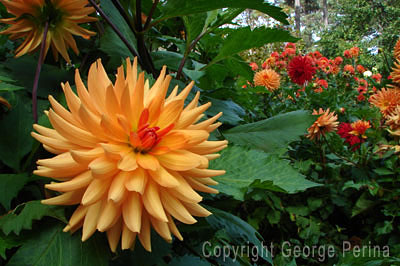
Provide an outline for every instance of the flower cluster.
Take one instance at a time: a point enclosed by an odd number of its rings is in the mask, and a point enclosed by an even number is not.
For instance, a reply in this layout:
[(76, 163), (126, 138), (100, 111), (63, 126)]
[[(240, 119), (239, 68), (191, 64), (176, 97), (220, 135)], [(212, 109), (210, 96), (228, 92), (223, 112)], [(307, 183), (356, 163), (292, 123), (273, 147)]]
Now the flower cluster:
[(337, 115), (335, 115), (335, 112), (330, 112), (329, 108), (325, 111), (321, 108), (320, 107), (319, 111), (314, 110), (312, 114), (315, 115), (319, 115), (319, 116), (316, 120), (312, 125), (312, 126), (307, 129), (308, 132), (307, 137), (312, 140), (316, 139), (317, 140), (318, 140), (327, 133), (332, 132), (336, 130), (339, 123), (338, 121), (337, 123)]
[(359, 120), (358, 121), (351, 123), (346, 123), (344, 122), (340, 123), (339, 127), (338, 128), (337, 133), (341, 138), (345, 139), (346, 144), (347, 143), (352, 147), (353, 151), (358, 149), (361, 146), (357, 145), (361, 143), (367, 138), (365, 135), (366, 130), (371, 127), (369, 121), (365, 121)]

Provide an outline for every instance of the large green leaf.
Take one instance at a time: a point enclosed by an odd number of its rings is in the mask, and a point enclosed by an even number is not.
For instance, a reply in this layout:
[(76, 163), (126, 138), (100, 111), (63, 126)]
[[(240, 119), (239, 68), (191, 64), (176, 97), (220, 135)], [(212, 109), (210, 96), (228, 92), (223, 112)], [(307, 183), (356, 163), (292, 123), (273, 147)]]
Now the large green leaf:
[(252, 48), (259, 47), (269, 43), (280, 42), (296, 42), (298, 39), (290, 35), (290, 32), (282, 29), (274, 29), (263, 27), (256, 28), (252, 31), (250, 27), (243, 27), (245, 28), (232, 29), (229, 34), (226, 38), (218, 54), (209, 64), (213, 64), (227, 57)]
[(204, 12), (217, 9), (228, 8), (235, 8), (252, 9), (260, 11), (285, 24), (288, 25), (287, 16), (282, 10), (281, 8), (274, 6), (263, 0), (220, 0), (216, 1), (202, 0), (193, 0), (189, 1), (185, 0), (168, 0), (160, 9), (162, 12), (162, 16), (156, 19), (156, 21), (160, 21), (168, 18), (184, 16), (192, 14)]
[[(47, 216), (53, 217), (62, 221), (67, 222), (64, 216), (64, 209), (59, 206), (42, 205), (39, 200), (37, 201), (31, 201), (20, 205), (12, 212), (0, 218), (0, 228), (7, 236), (11, 231), (18, 235), (24, 229), (32, 229), (32, 224), (33, 220), (40, 220), (42, 217)], [(24, 208), (21, 211), (20, 208)], [(17, 213), (19, 211), (21, 212)]]
[(16, 247), (21, 245), (21, 241), (19, 241), (13, 236), (6, 236), (2, 234), (0, 234), (0, 256), (4, 259), (6, 259), (6, 250), (11, 248)]
[(211, 116), (213, 116), (219, 113), (219, 112), (223, 112), (223, 114), (219, 120), (220, 122), (227, 123), (232, 125), (236, 125), (240, 122), (244, 120), (242, 118), (245, 114), (245, 112), (243, 108), (231, 100), (227, 100), (225, 101), (212, 98), (208, 97), (207, 100), (211, 101), (212, 103), (211, 107), (207, 110), (207, 114)]
[[(111, 57), (116, 57), (116, 59), (124, 58), (133, 56), (129, 50), (114, 31), (109, 27), (107, 27), (103, 36), (100, 41), (100, 49), (106, 53)], [(127, 40), (133, 48), (137, 51), (136, 39), (132, 32), (130, 28), (112, 3), (112, 1), (106, 0), (101, 0), (100, 2), (102, 9), (109, 18)]]
[(7, 210), (10, 208), (10, 204), (12, 199), (17, 196), (18, 193), (28, 181), (28, 176), (25, 172), (21, 174), (1, 174), (0, 177), (0, 202)]
[(302, 191), (308, 188), (320, 185), (306, 179), (284, 160), (280, 159), (276, 156), (258, 150), (245, 148), (238, 146), (230, 146), (221, 152), (221, 158), (210, 162), (210, 168), (223, 169), (227, 172), (225, 175), (213, 178), (219, 183), (216, 187), (219, 191), (232, 196), (238, 200), (243, 200), (249, 188), (260, 188), (275, 191), (279, 191), (291, 193)]
[(27, 105), (24, 104), (21, 99), (20, 99), (10, 112), (7, 113), (0, 121), (1, 134), (0, 143), (0, 159), (3, 163), (16, 170), (19, 170), (21, 160), (32, 148), (33, 139), (30, 135), (32, 128), (33, 120), (31, 112)]
[(36, 235), (27, 240), (24, 244), (15, 254), (10, 260), (7, 266), (18, 266), (22, 265), (29, 266), (64, 266), (68, 265), (79, 266), (104, 266), (108, 265), (110, 255), (104, 239), (98, 235), (93, 235), (88, 241), (81, 243), (80, 234), (78, 233), (71, 235), (62, 231), (63, 226), (60, 224), (56, 224), (56, 225), (44, 228)]
[(251, 243), (257, 247), (259, 257), (272, 264), (270, 249), (266, 248), (263, 244), (263, 239), (261, 235), (250, 225), (238, 217), (233, 215), (229, 213), (218, 209), (207, 207), (213, 214), (206, 218), (207, 222), (216, 230), (223, 229), (229, 237), (232, 240), (233, 244), (242, 246), (246, 243)]
[(307, 111), (300, 110), (278, 115), (265, 120), (238, 126), (225, 132), (224, 134), (227, 139), (235, 144), (244, 145), (248, 145), (255, 148), (261, 149), (267, 152), (274, 152), (278, 149), (286, 148), (288, 143), (296, 139), (300, 136), (305, 134), (307, 129), (312, 123), (314, 118)]

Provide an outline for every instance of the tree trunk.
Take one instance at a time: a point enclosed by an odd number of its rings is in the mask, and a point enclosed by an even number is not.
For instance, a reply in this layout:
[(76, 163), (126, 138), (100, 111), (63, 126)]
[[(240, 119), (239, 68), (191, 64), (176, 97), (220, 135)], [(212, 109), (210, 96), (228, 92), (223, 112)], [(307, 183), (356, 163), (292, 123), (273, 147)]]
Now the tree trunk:
[(295, 0), (295, 28), (297, 32), (298, 30), (299, 36), (300, 34), (300, 8), (301, 8), (300, 4), (300, 0)]
[(328, 7), (327, 0), (323, 0), (323, 21), (325, 28), (328, 26)]

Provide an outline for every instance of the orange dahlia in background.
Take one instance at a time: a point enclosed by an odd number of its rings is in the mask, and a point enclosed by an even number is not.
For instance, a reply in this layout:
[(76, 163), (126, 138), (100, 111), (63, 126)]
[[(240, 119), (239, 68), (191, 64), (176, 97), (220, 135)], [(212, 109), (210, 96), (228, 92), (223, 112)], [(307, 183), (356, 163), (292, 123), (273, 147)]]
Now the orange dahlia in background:
[(358, 136), (362, 138), (366, 138), (366, 136), (364, 135), (367, 129), (371, 127), (370, 122), (368, 121), (358, 120), (355, 122), (351, 123), (351, 126), (353, 130), (348, 133), (351, 134), (355, 136)]
[(387, 115), (385, 123), (389, 126), (391, 130), (393, 130), (400, 129), (400, 105), (397, 105), (392, 112)]
[(87, 39), (96, 34), (79, 26), (78, 23), (85, 23), (95, 21), (96, 18), (87, 16), (95, 11), (93, 7), (87, 7), (88, 0), (26, 0), (0, 0), (4, 5), (9, 13), (16, 17), (0, 19), (0, 22), (12, 25), (0, 34), (10, 34), (11, 40), (22, 38), (24, 39), (21, 45), (15, 50), (15, 56), (19, 57), (29, 52), (31, 52), (39, 48), (43, 38), (46, 21), (49, 23), (44, 54), (44, 58), (47, 53), (50, 46), (52, 47), (53, 55), (57, 61), (59, 52), (65, 60), (70, 63), (70, 59), (67, 50), (70, 46), (76, 54), (80, 54), (72, 35), (77, 35)]
[(205, 217), (211, 214), (198, 203), (203, 199), (197, 192), (217, 193), (217, 190), (207, 186), (217, 184), (212, 177), (224, 174), (226, 171), (207, 169), (209, 161), (219, 157), (216, 153), (227, 146), (227, 141), (207, 141), (210, 132), (222, 125), (217, 120), (223, 113), (199, 122), (204, 111), (211, 106), (211, 102), (198, 106), (199, 91), (191, 102), (184, 107), (184, 102), (194, 84), (191, 83), (178, 94), (178, 86), (166, 97), (171, 78), (164, 67), (154, 85), (150, 89), (149, 80), (145, 80), (143, 72), (137, 75), (137, 62), (135, 58), (133, 66), (128, 58), (126, 75), (122, 66), (118, 69), (115, 85), (109, 79), (99, 59), (89, 70), (87, 91), (77, 69), (75, 79), (78, 96), (74, 93), (68, 83), (62, 85), (69, 110), (66, 109), (51, 96), (49, 98), (52, 107), (47, 113), (54, 130), (35, 124), (32, 136), (42, 143), (45, 149), (57, 155), (53, 158), (38, 160), (38, 167), (34, 174), (61, 181), (45, 185), (47, 189), (61, 192), (60, 195), (41, 201), (45, 204), (58, 205), (79, 205), (73, 214), (64, 230), (73, 232), (82, 227), (82, 241), (86, 240), (97, 230), (102, 232), (106, 231), (111, 250), (115, 251), (120, 240), (122, 249), (127, 249), (133, 246), (137, 236), (145, 249), (151, 251), (150, 233), (151, 227), (168, 242), (172, 240), (171, 233), (182, 241), (182, 237), (175, 224), (174, 219), (186, 224), (194, 224), (196, 220), (193, 216)]
[(315, 115), (319, 115), (319, 116), (312, 126), (307, 129), (308, 133), (306, 136), (311, 140), (316, 139), (320, 139), (322, 135), (324, 135), (327, 133), (332, 132), (336, 130), (339, 123), (338, 121), (337, 123), (337, 116), (334, 111), (332, 112), (331, 113), (329, 107), (325, 112), (321, 107), (318, 112), (315, 109), (312, 114)]
[(370, 96), (369, 101), (371, 104), (379, 108), (381, 112), (385, 117), (389, 114), (395, 109), (397, 105), (400, 105), (400, 90), (393, 88), (382, 88), (381, 90)]
[(398, 85), (400, 85), (400, 59), (397, 59), (397, 62), (394, 62), (394, 67), (392, 68), (392, 72), (390, 73), (392, 77), (392, 81)]
[(254, 76), (254, 85), (257, 86), (263, 86), (272, 92), (273, 91), (277, 90), (280, 86), (280, 75), (273, 70), (271, 69), (264, 69), (264, 70), (257, 72)]
[(400, 40), (399, 38), (394, 47), (393, 54), (395, 59), (400, 60)]

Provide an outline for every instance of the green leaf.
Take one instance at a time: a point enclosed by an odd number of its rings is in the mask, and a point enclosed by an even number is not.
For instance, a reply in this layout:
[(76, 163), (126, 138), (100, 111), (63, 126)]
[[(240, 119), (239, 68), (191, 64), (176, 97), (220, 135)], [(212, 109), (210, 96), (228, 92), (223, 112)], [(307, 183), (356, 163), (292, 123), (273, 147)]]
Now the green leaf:
[[(31, 201), (20, 205), (12, 212), (0, 218), (0, 228), (7, 236), (10, 232), (14, 232), (18, 236), (23, 229), (32, 229), (32, 224), (33, 220), (39, 220), (45, 216), (49, 216), (57, 219), (67, 223), (64, 214), (64, 208), (57, 206), (53, 206), (41, 204), (39, 199), (38, 201)], [(18, 213), (17, 213), (22, 206), (24, 208)]]
[(225, 101), (212, 98), (208, 97), (207, 100), (211, 101), (212, 103), (211, 107), (207, 110), (207, 114), (211, 116), (213, 116), (219, 113), (219, 112), (223, 112), (223, 114), (219, 119), (219, 121), (223, 123), (227, 123), (232, 125), (236, 125), (240, 122), (244, 120), (240, 117), (242, 117), (246, 114), (243, 108), (231, 100), (227, 100)]
[(13, 91), (25, 89), (23, 87), (14, 85), (8, 83), (2, 82), (0, 80), (0, 91)]
[(285, 161), (280, 159), (275, 156), (268, 154), (258, 150), (248, 149), (238, 146), (231, 146), (221, 151), (221, 158), (210, 162), (210, 168), (224, 169), (228, 172), (225, 175), (213, 178), (219, 183), (216, 187), (219, 191), (232, 196), (236, 199), (243, 200), (246, 193), (249, 188), (260, 188), (268, 190), (292, 193), (304, 190), (311, 187), (319, 186), (319, 184), (310, 181), (306, 179)]
[(189, 46), (192, 41), (199, 35), (201, 34), (205, 25), (207, 18), (207, 13), (199, 13), (192, 15), (183, 17), (183, 21), (186, 29), (186, 38), (187, 46)]
[(376, 204), (378, 203), (374, 201), (368, 199), (368, 193), (364, 192), (357, 201), (352, 211), (352, 217), (353, 217), (365, 211)]
[[(114, 31), (109, 27), (107, 27), (103, 36), (100, 41), (100, 50), (101, 50), (108, 54), (111, 58), (116, 57), (117, 59), (129, 57), (134, 57), (129, 50)], [(112, 3), (112, 1), (106, 0), (101, 0), (100, 4), (104, 12), (117, 27), (122, 34), (136, 51), (138, 50), (136, 45), (137, 41), (130, 28)]]
[(24, 173), (20, 174), (1, 174), (0, 177), (0, 202), (8, 211), (10, 208), (10, 204), (12, 199), (16, 197), (18, 193), (24, 186), (28, 181), (28, 177), (27, 173)]
[(243, 245), (243, 243), (249, 242), (253, 244), (257, 247), (260, 257), (271, 264), (272, 264), (272, 261), (269, 247), (265, 247), (263, 244), (263, 239), (261, 235), (250, 225), (238, 217), (224, 211), (215, 208), (207, 207), (213, 214), (209, 216), (205, 220), (216, 230), (223, 229), (227, 234), (235, 245)]
[(182, 257), (174, 257), (170, 263), (168, 264), (175, 266), (185, 266), (189, 265), (204, 266), (210, 266), (210, 263), (205, 260), (200, 258), (201, 257), (197, 257), (190, 255), (185, 255)]
[(261, 149), (267, 152), (276, 152), (277, 149), (286, 148), (289, 142), (296, 140), (300, 136), (305, 134), (307, 129), (312, 123), (314, 118), (307, 111), (299, 110), (275, 116), (265, 120), (238, 126), (225, 132), (224, 135), (228, 140), (236, 144), (243, 145), (249, 145), (256, 148)]
[(16, 170), (20, 170), (20, 163), (23, 157), (32, 149), (33, 139), (30, 135), (32, 128), (33, 121), (31, 113), (26, 104), (25, 106), (20, 98), (17, 103), (0, 121), (0, 128), (2, 129), (0, 141), (0, 158), (3, 162), (3, 163)]
[(189, 1), (185, 0), (168, 0), (166, 4), (160, 8), (162, 12), (162, 16), (156, 19), (155, 23), (169, 18), (176, 17), (184, 16), (192, 14), (204, 12), (217, 9), (228, 8), (235, 8), (254, 9), (264, 13), (281, 22), (287, 25), (289, 24), (287, 20), (287, 15), (283, 12), (281, 8), (274, 6), (263, 0), (220, 0), (216, 1), (202, 0), (193, 0)]
[(110, 256), (105, 239), (96, 234), (89, 239), (89, 240), (82, 243), (80, 234), (78, 233), (71, 235), (62, 231), (63, 226), (60, 224), (43, 228), (39, 232), (39, 234), (27, 240), (24, 245), (20, 248), (10, 260), (7, 266), (18, 266), (22, 265), (29, 266), (64, 266), (68, 265), (81, 266), (90, 266), (94, 265), (99, 266), (104, 266), (108, 265)]
[(209, 63), (209, 65), (213, 64), (227, 57), (252, 48), (264, 46), (265, 44), (277, 42), (296, 42), (298, 39), (290, 35), (290, 32), (280, 29), (274, 29), (262, 27), (256, 28), (252, 31), (250, 27), (245, 27), (237, 29), (234, 30), (232, 29), (226, 38), (220, 50), (218, 55)]
[[(183, 57), (183, 55), (178, 53), (167, 51), (157, 51), (151, 53), (153, 59), (154, 65), (156, 69), (161, 69), (163, 65), (166, 65), (170, 70), (177, 71), (179, 67), (179, 65)], [(190, 62), (190, 60), (186, 60), (185, 66), (189, 66)]]
[(0, 256), (4, 259), (6, 260), (6, 255), (5, 253), (7, 249), (12, 249), (10, 248), (16, 247), (21, 245), (21, 242), (16, 240), (14, 237), (10, 236), (5, 236), (2, 234), (0, 234)]

